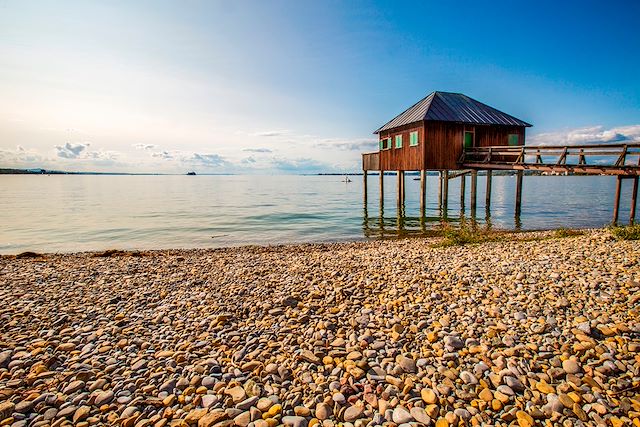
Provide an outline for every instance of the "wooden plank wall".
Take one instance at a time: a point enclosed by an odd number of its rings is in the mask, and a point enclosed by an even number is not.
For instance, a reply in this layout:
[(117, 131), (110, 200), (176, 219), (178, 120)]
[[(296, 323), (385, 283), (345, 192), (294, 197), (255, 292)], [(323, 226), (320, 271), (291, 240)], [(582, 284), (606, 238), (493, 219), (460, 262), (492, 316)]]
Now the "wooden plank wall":
[[(380, 140), (391, 136), (391, 148), (380, 151), (379, 164), (375, 166), (387, 171), (400, 170), (406, 171), (429, 170), (455, 170), (459, 168), (458, 161), (462, 155), (463, 147), (463, 130), (475, 130), (476, 146), (482, 147), (491, 146), (508, 146), (508, 134), (520, 134), (519, 145), (525, 145), (525, 128), (515, 126), (465, 125), (457, 123), (429, 121), (406, 125), (402, 127), (383, 132), (379, 136)], [(416, 147), (409, 147), (409, 134), (413, 131), (418, 131), (419, 143)], [(399, 149), (395, 149), (395, 137), (398, 133), (403, 135), (403, 146)], [(364, 165), (375, 171), (373, 163)]]
[(454, 123), (442, 122), (427, 122), (425, 128), (426, 133), (425, 158), (424, 164), (426, 170), (443, 169), (449, 169), (453, 170), (457, 169), (457, 162), (462, 153), (463, 125)]
[[(419, 122), (383, 132), (379, 136), (380, 141), (387, 137), (391, 137), (391, 149), (380, 150), (380, 165), (383, 170), (401, 170), (406, 171), (421, 170), (423, 166), (424, 127), (423, 122)], [(419, 142), (417, 146), (409, 146), (409, 134), (413, 131), (418, 131), (418, 138)], [(395, 135), (403, 134), (403, 144), (401, 149), (395, 149)]]

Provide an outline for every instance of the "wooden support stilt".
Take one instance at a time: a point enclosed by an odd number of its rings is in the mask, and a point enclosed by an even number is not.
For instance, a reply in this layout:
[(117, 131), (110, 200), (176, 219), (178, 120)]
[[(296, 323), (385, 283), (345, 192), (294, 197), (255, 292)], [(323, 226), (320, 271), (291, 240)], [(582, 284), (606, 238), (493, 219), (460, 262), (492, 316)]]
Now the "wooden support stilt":
[(368, 200), (368, 190), (367, 181), (368, 175), (366, 170), (364, 170), (363, 173), (363, 200), (365, 208), (366, 208)]
[(635, 221), (636, 206), (638, 189), (639, 179), (638, 175), (633, 178), (633, 186), (631, 203), (630, 210), (630, 224), (633, 225)]
[(617, 181), (615, 197), (614, 204), (613, 221), (613, 225), (617, 225), (619, 214), (620, 196), (621, 192), (622, 176), (618, 175), (617, 177)]
[(466, 176), (467, 175), (463, 174), (460, 177), (460, 202), (461, 210), (464, 210), (465, 202), (465, 192), (466, 180)]
[(438, 173), (439, 177), (438, 196), (438, 205), (440, 209), (442, 206), (442, 200), (443, 180), (443, 175), (442, 171), (439, 171)]
[(405, 192), (405, 171), (401, 171), (400, 174), (401, 172), (401, 202), (403, 209), (404, 210), (406, 190)]
[(426, 171), (421, 169), (420, 174), (420, 217), (424, 217), (425, 216), (426, 206)]
[(490, 207), (491, 202), (492, 178), (492, 170), (487, 170), (486, 173), (486, 190), (485, 205), (488, 210)]
[(475, 217), (474, 213), (476, 209), (477, 203), (477, 171), (472, 169), (471, 174), (471, 188), (470, 203), (470, 207), (472, 212), (472, 216)]
[(519, 218), (521, 211), (522, 190), (523, 178), (523, 171), (518, 170), (516, 176), (516, 186), (515, 209), (515, 215)]
[(444, 169), (443, 174), (443, 188), (442, 205), (446, 215), (448, 204), (448, 191), (449, 177), (448, 179), (449, 171)]
[(383, 210), (384, 206), (384, 171), (380, 170), (379, 180), (380, 188), (379, 187), (380, 195), (380, 205), (381, 211)]
[(397, 170), (397, 200), (398, 212), (400, 212), (400, 210), (402, 203), (402, 178), (401, 171)]

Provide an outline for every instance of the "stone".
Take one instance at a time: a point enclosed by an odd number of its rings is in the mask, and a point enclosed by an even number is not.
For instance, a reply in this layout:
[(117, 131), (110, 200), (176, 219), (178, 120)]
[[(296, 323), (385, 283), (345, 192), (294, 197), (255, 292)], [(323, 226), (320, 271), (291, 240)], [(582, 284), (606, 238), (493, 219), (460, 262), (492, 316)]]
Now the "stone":
[(580, 373), (581, 369), (579, 365), (575, 360), (571, 359), (567, 359), (562, 362), (562, 367), (565, 372), (569, 374), (575, 374)]
[(331, 406), (323, 402), (321, 402), (316, 406), (315, 413), (315, 417), (322, 421), (323, 420), (329, 419), (333, 414), (333, 410)]
[(410, 409), (410, 414), (413, 419), (419, 423), (426, 425), (430, 425), (431, 424), (431, 420), (430, 416), (426, 413), (425, 409), (415, 406)]
[(99, 407), (112, 401), (114, 397), (114, 392), (111, 390), (97, 394), (94, 404)]
[(307, 427), (308, 423), (308, 422), (304, 417), (294, 416), (286, 416), (282, 418), (282, 423), (287, 427)]
[(438, 399), (435, 393), (432, 389), (428, 388), (425, 388), (421, 390), (421, 396), (422, 400), (428, 404), (434, 404), (438, 402)]
[(10, 417), (14, 411), (16, 406), (14, 403), (7, 401), (3, 401), (5, 402), (0, 402), (0, 420), (6, 419)]
[(393, 422), (397, 424), (401, 424), (408, 423), (414, 420), (413, 416), (411, 414), (405, 407), (400, 405), (396, 407), (393, 411), (393, 417), (392, 415)]
[(415, 360), (412, 359), (408, 357), (402, 355), (398, 355), (396, 358), (396, 364), (397, 362), (403, 372), (408, 373), (415, 373), (416, 371), (416, 365)]
[(344, 413), (344, 421), (349, 422), (353, 422), (361, 417), (363, 412), (363, 408), (359, 406), (352, 405), (347, 408)]
[(229, 418), (226, 413), (222, 411), (219, 412), (211, 412), (207, 413), (201, 417), (198, 421), (198, 427), (211, 427)]

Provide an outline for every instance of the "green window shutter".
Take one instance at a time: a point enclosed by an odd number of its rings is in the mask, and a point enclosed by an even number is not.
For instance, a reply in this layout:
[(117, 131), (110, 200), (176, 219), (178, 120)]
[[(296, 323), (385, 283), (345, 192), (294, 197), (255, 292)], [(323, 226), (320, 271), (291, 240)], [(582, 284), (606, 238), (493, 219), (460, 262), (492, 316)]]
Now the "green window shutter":
[(471, 132), (465, 132), (464, 135), (464, 148), (472, 148), (473, 146), (473, 133)]
[(519, 135), (517, 134), (509, 134), (508, 137), (508, 145), (511, 146), (515, 146), (519, 145)]
[(384, 149), (384, 139), (381, 139), (379, 142), (379, 149), (382, 150)]
[(396, 135), (395, 138), (395, 148), (402, 148), (402, 135)]
[(417, 146), (418, 144), (418, 132), (416, 131), (410, 133), (410, 146)]

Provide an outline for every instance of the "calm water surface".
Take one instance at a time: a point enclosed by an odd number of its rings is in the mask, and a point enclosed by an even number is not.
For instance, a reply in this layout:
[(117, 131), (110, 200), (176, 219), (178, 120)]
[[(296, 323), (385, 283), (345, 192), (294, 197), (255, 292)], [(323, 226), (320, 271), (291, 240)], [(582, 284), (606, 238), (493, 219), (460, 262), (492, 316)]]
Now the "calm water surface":
[[(214, 247), (248, 244), (266, 244), (355, 240), (405, 233), (424, 233), (441, 225), (443, 213), (438, 210), (437, 176), (428, 176), (426, 223), (419, 220), (419, 181), (406, 177), (406, 203), (404, 216), (399, 218), (396, 206), (396, 176), (385, 176), (385, 206), (381, 216), (377, 176), (369, 176), (369, 198), (367, 210), (363, 207), (362, 177), (354, 176), (349, 184), (336, 176), (144, 176), (0, 175), (0, 254), (27, 251), (65, 252), (113, 248), (136, 249)], [(514, 218), (515, 177), (494, 175), (490, 216), (486, 215), (484, 204), (484, 176), (478, 178), (478, 206), (475, 217), (479, 223), (505, 229), (543, 229), (563, 227), (601, 227), (611, 222), (615, 177), (524, 177), (522, 215)], [(461, 211), (459, 178), (451, 181), (447, 220), (457, 222), (463, 214), (468, 220), (470, 181), (467, 177), (465, 210)], [(628, 218), (631, 182), (624, 181), (620, 218)]]

